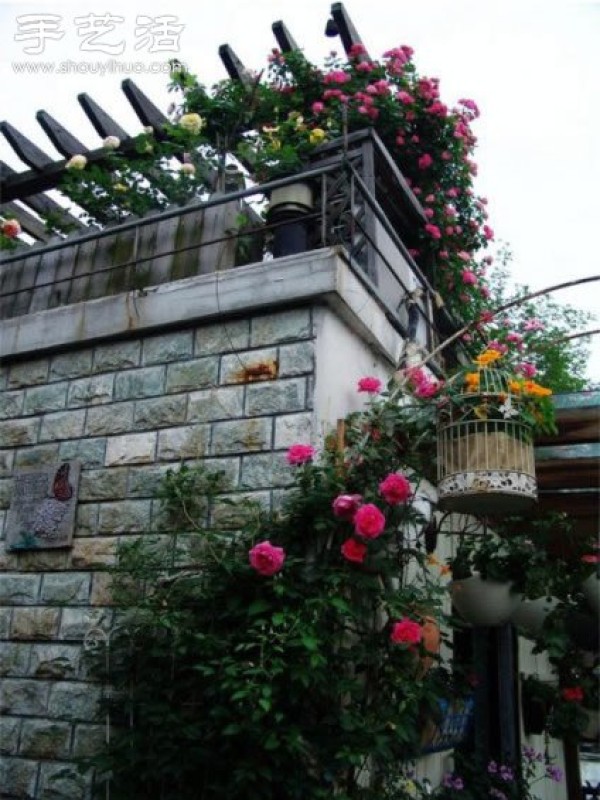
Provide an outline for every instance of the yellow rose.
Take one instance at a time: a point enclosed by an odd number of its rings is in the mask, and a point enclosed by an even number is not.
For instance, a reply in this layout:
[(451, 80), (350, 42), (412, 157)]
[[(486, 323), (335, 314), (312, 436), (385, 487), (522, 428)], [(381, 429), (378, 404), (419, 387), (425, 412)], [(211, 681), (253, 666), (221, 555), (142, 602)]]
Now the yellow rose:
[(83, 154), (73, 155), (66, 163), (65, 168), (71, 170), (83, 170), (87, 164), (87, 159)]
[(315, 128), (310, 132), (309, 136), (309, 140), (311, 144), (316, 145), (320, 144), (326, 138), (326, 134), (324, 130), (320, 128)]
[(475, 358), (475, 362), (480, 366), (486, 366), (494, 362), (502, 357), (502, 353), (496, 350), (492, 349), (488, 349)]
[(185, 130), (195, 135), (199, 134), (205, 124), (205, 120), (197, 113), (189, 113), (183, 115), (179, 120), (179, 125)]

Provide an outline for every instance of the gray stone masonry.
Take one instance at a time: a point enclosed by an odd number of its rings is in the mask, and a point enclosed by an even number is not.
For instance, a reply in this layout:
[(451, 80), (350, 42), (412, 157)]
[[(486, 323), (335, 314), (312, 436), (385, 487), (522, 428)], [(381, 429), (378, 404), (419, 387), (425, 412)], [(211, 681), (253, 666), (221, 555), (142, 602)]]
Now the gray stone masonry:
[[(314, 310), (305, 307), (115, 341), (2, 365), (0, 379), (0, 798), (86, 800), (89, 784), (72, 767), (72, 759), (92, 753), (104, 742), (105, 730), (96, 710), (102, 687), (89, 681), (81, 642), (91, 627), (110, 628), (112, 613), (107, 567), (113, 562), (117, 543), (125, 537), (160, 531), (161, 521), (155, 492), (166, 471), (182, 462), (204, 461), (209, 468), (223, 470), (228, 482), (227, 496), (249, 497), (268, 508), (278, 501), (293, 477), (284, 455), (290, 444), (310, 441), (314, 435), (312, 396), (314, 361)], [(66, 459), (78, 459), (82, 466), (72, 549), (50, 551), (7, 552), (4, 527), (11, 499), (13, 469), (54, 463)], [(224, 502), (215, 508), (215, 520), (230, 528), (240, 524), (239, 512)], [(51, 778), (66, 769), (58, 781)]]

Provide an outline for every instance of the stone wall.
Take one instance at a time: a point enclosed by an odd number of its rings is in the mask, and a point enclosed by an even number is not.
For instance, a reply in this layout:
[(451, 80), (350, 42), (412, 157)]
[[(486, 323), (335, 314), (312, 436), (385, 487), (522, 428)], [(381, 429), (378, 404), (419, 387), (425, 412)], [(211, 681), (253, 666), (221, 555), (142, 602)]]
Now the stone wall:
[[(105, 570), (121, 537), (156, 530), (159, 508), (153, 492), (165, 471), (179, 462), (205, 459), (209, 466), (224, 470), (237, 490), (270, 506), (291, 478), (284, 456), (289, 444), (314, 439), (315, 427), (312, 407), (316, 318), (323, 312), (309, 306), (99, 344), (2, 364), (0, 375), (0, 798), (85, 798), (85, 782), (69, 765), (70, 759), (88, 753), (103, 741), (104, 728), (94, 717), (100, 688), (87, 680), (82, 660), (82, 639), (91, 626), (110, 623)], [(15, 468), (54, 463), (69, 459), (78, 459), (82, 466), (73, 548), (61, 550), (6, 552), (4, 528)], [(67, 773), (51, 780), (66, 767)]]

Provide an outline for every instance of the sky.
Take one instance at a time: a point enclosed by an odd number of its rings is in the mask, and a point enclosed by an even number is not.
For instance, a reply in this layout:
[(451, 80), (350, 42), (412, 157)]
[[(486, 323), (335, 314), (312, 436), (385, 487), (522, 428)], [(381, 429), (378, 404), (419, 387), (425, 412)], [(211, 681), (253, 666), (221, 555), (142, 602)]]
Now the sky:
[[(513, 277), (537, 290), (560, 282), (600, 274), (598, 251), (600, 166), (598, 86), (600, 75), (600, 0), (346, 0), (344, 5), (372, 57), (400, 44), (412, 45), (419, 74), (440, 78), (442, 98), (448, 105), (465, 96), (476, 100), (482, 114), (473, 127), (478, 138), (476, 190), (489, 198), (490, 225), (513, 252)], [(133, 135), (141, 126), (119, 88), (122, 78), (131, 77), (165, 112), (170, 102), (164, 65), (169, 58), (178, 58), (207, 85), (227, 76), (218, 56), (218, 46), (228, 42), (248, 68), (261, 69), (274, 42), (270, 25), (281, 18), (310, 59), (319, 63), (333, 48), (342, 51), (340, 40), (323, 36), (331, 4), (322, 0), (225, 0), (172, 4), (145, 2), (12, 2), (0, 2), (0, 114), (54, 158), (59, 157), (34, 118), (37, 110), (46, 109), (91, 149), (101, 142), (77, 103), (76, 94), (86, 91)], [(600, 281), (554, 294), (555, 299), (600, 315)], [(589, 339), (592, 349), (587, 376), (600, 383), (600, 339), (598, 335)], [(98, 40), (89, 39), (91, 14), (109, 17)], [(161, 41), (147, 34), (164, 14), (170, 14), (169, 29)], [(2, 139), (0, 157), (17, 169), (25, 168)], [(35, 37), (40, 17), (51, 15), (44, 40)], [(26, 72), (43, 61), (53, 73)], [(598, 320), (587, 328), (600, 327)]]

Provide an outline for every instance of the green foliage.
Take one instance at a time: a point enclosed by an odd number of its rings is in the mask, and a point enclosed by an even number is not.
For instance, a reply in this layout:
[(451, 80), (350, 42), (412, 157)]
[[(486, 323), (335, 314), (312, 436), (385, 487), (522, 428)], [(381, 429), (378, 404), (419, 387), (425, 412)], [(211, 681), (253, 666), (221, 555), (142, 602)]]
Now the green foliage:
[[(216, 524), (225, 486), (222, 477), (188, 466), (168, 473), (159, 491), (169, 532), (123, 545), (112, 588), (119, 608), (119, 623), (112, 633), (108, 675), (103, 653), (98, 651), (95, 672), (109, 681), (113, 689), (107, 702), (115, 726), (109, 749), (94, 760), (99, 775), (112, 774), (112, 798), (163, 800), (194, 798), (264, 800), (287, 798), (380, 798), (398, 764), (418, 755), (424, 718), (436, 712), (438, 698), (455, 691), (434, 672), (423, 667), (424, 645), (391, 640), (394, 621), (407, 620), (420, 631), (425, 616), (442, 619), (440, 604), (443, 591), (428, 569), (421, 539), (414, 534), (425, 522), (409, 498), (404, 502), (386, 502), (378, 485), (387, 475), (402, 470), (417, 491), (420, 479), (413, 470), (425, 441), (433, 436), (431, 412), (422, 406), (400, 405), (398, 388), (370, 402), (367, 412), (347, 419), (347, 445), (342, 451), (329, 442), (318, 463), (307, 460), (296, 467), (296, 481), (281, 510), (272, 514), (250, 507), (241, 528), (228, 531)], [(355, 535), (351, 520), (332, 513), (333, 500), (357, 491), (364, 503), (378, 505), (386, 520), (381, 536), (365, 539), (368, 552), (361, 562), (348, 561), (340, 548)], [(248, 563), (249, 549), (266, 538), (286, 551), (283, 567), (271, 575), (261, 574)]]

